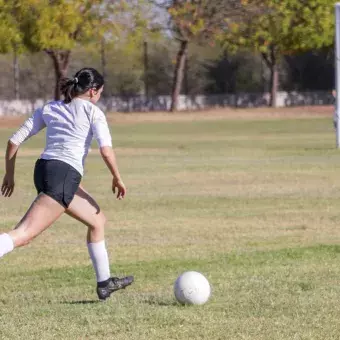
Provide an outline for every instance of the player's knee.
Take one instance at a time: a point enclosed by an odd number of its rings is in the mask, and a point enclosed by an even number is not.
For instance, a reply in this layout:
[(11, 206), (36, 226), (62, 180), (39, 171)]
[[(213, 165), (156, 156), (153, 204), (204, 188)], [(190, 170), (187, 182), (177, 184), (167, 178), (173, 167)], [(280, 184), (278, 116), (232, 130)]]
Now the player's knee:
[(102, 213), (100, 213), (97, 217), (95, 223), (90, 227), (93, 229), (104, 229), (105, 226), (107, 221), (106, 216)]
[(105, 215), (103, 214), (101, 214), (100, 221), (101, 228), (102, 228), (104, 229), (107, 222), (107, 219)]

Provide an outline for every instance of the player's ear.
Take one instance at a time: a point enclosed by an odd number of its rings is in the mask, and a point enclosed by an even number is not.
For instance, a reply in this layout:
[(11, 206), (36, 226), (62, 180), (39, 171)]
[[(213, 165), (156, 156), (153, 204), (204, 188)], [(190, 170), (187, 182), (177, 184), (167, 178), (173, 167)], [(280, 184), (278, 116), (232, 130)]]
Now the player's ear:
[(97, 91), (95, 89), (91, 88), (89, 91), (90, 98), (94, 97), (96, 95)]

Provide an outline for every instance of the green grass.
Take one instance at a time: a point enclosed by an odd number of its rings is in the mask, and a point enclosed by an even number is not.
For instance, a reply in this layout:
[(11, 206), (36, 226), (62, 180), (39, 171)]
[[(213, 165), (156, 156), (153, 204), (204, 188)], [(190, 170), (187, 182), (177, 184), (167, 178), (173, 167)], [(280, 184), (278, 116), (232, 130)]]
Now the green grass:
[[(92, 151), (87, 161), (84, 185), (95, 197), (108, 218), (107, 241), (113, 275), (135, 274), (136, 282), (131, 288), (113, 295), (105, 304), (96, 302), (94, 274), (89, 262), (85, 240), (86, 230), (82, 225), (65, 216), (27, 247), (18, 249), (0, 260), (0, 339), (149, 339), (264, 339), (338, 339), (340, 332), (338, 318), (340, 311), (340, 170), (339, 151), (335, 149), (335, 136), (330, 118), (277, 119), (254, 119), (208, 121), (119, 124), (112, 126), (112, 134), (124, 180), (129, 188), (125, 201), (116, 201), (110, 193), (110, 177), (97, 153)], [(0, 198), (0, 232), (7, 231), (17, 223), (35, 196), (32, 180), (33, 166), (45, 138), (41, 133), (23, 146), (17, 161), (16, 193), (10, 200)], [(203, 306), (180, 306), (173, 297), (173, 284), (178, 275), (185, 270), (199, 270), (209, 279), (213, 290), (211, 299)], [(4, 145), (13, 130), (2, 128), (0, 132), (0, 144)]]

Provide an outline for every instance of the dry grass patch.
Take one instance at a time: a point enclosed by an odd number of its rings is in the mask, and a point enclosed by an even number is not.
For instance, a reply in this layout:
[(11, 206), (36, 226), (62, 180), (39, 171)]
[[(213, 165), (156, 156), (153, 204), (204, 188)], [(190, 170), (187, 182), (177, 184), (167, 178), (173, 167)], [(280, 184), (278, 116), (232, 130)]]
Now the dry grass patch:
[[(107, 114), (108, 121), (114, 124), (124, 124), (162, 122), (168, 123), (171, 122), (196, 121), (218, 120), (231, 119), (275, 119), (290, 118), (331, 117), (334, 111), (334, 106), (300, 106), (298, 107), (276, 108), (277, 109), (263, 107), (261, 108), (241, 108), (237, 109), (233, 108), (219, 108), (207, 110), (195, 111), (186, 111), (173, 113), (165, 112), (122, 113), (116, 112)], [(0, 129), (15, 128), (21, 125), (27, 116), (6, 116), (4, 117), (0, 117)]]
[(237, 109), (231, 108), (196, 111), (187, 111), (174, 113), (164, 112), (132, 113), (113, 113), (108, 116), (109, 121), (113, 124), (117, 123), (122, 124), (122, 123), (153, 122), (168, 122), (195, 121), (223, 120), (226, 119), (273, 119), (292, 118), (331, 117), (334, 111), (334, 106), (305, 106), (301, 107), (281, 108), (243, 108)]

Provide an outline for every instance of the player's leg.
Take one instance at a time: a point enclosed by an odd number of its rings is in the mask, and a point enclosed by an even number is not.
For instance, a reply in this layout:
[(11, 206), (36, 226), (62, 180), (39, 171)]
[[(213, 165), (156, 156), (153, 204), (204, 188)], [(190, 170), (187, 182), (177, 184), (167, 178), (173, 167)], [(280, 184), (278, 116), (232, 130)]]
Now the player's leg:
[(38, 193), (37, 197), (25, 215), (13, 231), (0, 236), (0, 257), (17, 247), (25, 245), (47, 228), (64, 212), (72, 200), (81, 180), (81, 175), (68, 164), (57, 160), (52, 160), (38, 159), (35, 165), (34, 172), (34, 183)]
[(104, 231), (106, 220), (105, 216), (96, 202), (86, 190), (80, 185), (75, 195), (66, 212), (67, 214), (81, 222), (88, 227), (87, 238), (87, 245), (90, 257), (96, 273), (97, 283), (97, 292), (98, 296), (101, 300), (105, 300), (114, 291), (124, 288), (133, 282), (133, 277), (131, 276), (120, 279), (118, 278), (111, 278), (108, 255), (105, 243), (104, 235)]
[(0, 235), (0, 257), (11, 251), (16, 247), (23, 246), (27, 244), (51, 225), (65, 210), (65, 208), (53, 199), (45, 194), (41, 193), (36, 198), (27, 212), (15, 228), (15, 229), (5, 234)]
[(104, 240), (104, 230), (106, 222), (106, 218), (99, 206), (96, 202), (86, 190), (80, 185), (77, 191), (66, 212), (67, 214), (76, 219), (84, 224), (88, 227), (87, 240), (88, 243), (95, 243), (100, 242)]
[(87, 242), (88, 250), (96, 272), (97, 282), (107, 281), (110, 277), (109, 261), (105, 245), (104, 234), (104, 230), (106, 219), (100, 208), (93, 198), (80, 186), (75, 195), (66, 212), (67, 214), (81, 222), (88, 227), (87, 238)]

